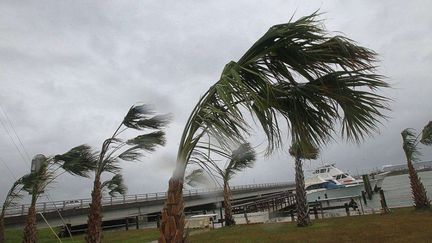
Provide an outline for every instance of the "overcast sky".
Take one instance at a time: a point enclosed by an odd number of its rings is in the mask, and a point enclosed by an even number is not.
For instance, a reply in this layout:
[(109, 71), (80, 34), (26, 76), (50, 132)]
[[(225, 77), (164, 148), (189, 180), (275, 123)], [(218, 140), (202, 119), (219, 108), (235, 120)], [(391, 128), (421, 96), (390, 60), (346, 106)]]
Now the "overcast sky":
[[(13, 180), (29, 171), (30, 158), (39, 153), (50, 155), (62, 153), (79, 144), (86, 143), (99, 148), (103, 140), (111, 135), (131, 105), (138, 102), (152, 104), (160, 113), (172, 113), (174, 118), (167, 131), (167, 146), (148, 156), (139, 163), (124, 163), (123, 170), (130, 193), (165, 191), (174, 166), (177, 147), (186, 119), (199, 98), (218, 78), (225, 64), (232, 60), (237, 61), (245, 51), (273, 25), (288, 22), (293, 15), (295, 19), (321, 9), (327, 30), (338, 32), (379, 53), (379, 71), (393, 87), (381, 93), (395, 100), (390, 104), (393, 111), (388, 114), (391, 118), (380, 126), (380, 132), (360, 145), (348, 144), (339, 139), (323, 149), (319, 160), (305, 163), (305, 169), (309, 170), (323, 163), (336, 163), (338, 167), (354, 174), (366, 172), (381, 165), (404, 163), (400, 132), (406, 127), (421, 129), (432, 117), (431, 93), (432, 41), (432, 1), (193, 1), (2, 1), (0, 3), (0, 119), (2, 123), (0, 129), (0, 199), (3, 199)], [(294, 179), (293, 160), (284, 149), (269, 158), (260, 158), (254, 168), (248, 170), (233, 180), (234, 184), (290, 181)], [(55, 199), (89, 198), (91, 189), (91, 180), (64, 176), (48, 193)], [(14, 135), (5, 114), (9, 117), (28, 155), (20, 156), (12, 140), (20, 147), (20, 142)], [(431, 149), (425, 147), (423, 159), (432, 159)], [(261, 143), (263, 138), (258, 133), (254, 140)]]

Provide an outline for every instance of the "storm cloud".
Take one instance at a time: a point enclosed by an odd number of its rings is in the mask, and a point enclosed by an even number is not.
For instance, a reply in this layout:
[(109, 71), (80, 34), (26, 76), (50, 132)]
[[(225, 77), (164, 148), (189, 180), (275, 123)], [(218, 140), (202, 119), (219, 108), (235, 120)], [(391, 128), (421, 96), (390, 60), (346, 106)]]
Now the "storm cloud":
[[(307, 170), (323, 163), (337, 163), (338, 167), (353, 173), (363, 173), (386, 164), (404, 163), (400, 133), (406, 127), (421, 129), (432, 117), (431, 92), (432, 42), (432, 2), (424, 1), (189, 1), (0, 1), (0, 88), (1, 120), (5, 126), (0, 128), (0, 199), (2, 199), (15, 178), (29, 172), (30, 157), (38, 153), (49, 155), (62, 153), (79, 144), (86, 143), (96, 148), (112, 133), (132, 104), (139, 102), (150, 104), (160, 113), (172, 113), (174, 118), (167, 131), (167, 146), (147, 155), (138, 163), (124, 163), (123, 171), (130, 193), (142, 193), (166, 190), (168, 180), (175, 165), (176, 151), (184, 125), (189, 114), (201, 95), (217, 80), (225, 64), (238, 58), (273, 25), (286, 22), (310, 14), (319, 9), (327, 29), (342, 34), (379, 53), (379, 71), (393, 87), (380, 93), (393, 99), (388, 120), (382, 123), (379, 133), (359, 144), (348, 144), (340, 138), (322, 149), (320, 160), (305, 163)], [(267, 158), (261, 156), (255, 167), (234, 178), (234, 184), (290, 181), (294, 179), (293, 160), (287, 153), (288, 147)], [(64, 176), (48, 191), (53, 199), (86, 198), (90, 196), (91, 180)], [(20, 156), (13, 142), (21, 146), (9, 124), (10, 120), (27, 153)], [(432, 159), (431, 148), (424, 148), (423, 159)], [(253, 142), (262, 143), (264, 138), (257, 132)]]

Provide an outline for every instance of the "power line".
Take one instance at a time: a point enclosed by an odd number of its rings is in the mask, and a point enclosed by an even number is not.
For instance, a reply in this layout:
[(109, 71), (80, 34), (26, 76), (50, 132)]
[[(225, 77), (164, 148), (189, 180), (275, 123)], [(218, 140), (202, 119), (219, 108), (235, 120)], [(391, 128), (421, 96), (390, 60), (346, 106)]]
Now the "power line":
[(0, 123), (1, 123), (6, 132), (9, 137), (9, 138), (12, 142), (14, 146), (18, 152), (21, 158), (26, 165), (26, 166), (30, 167), (30, 166), (26, 161), (26, 159), (23, 153), (18, 146), (14, 140), (9, 130), (6, 125), (2, 120), (3, 119), (0, 119)]
[[(6, 118), (6, 119), (9, 123), (9, 125), (14, 133), (15, 137), (16, 137), (20, 144), (22, 149), (25, 152), (22, 152), (16, 143), (11, 135), (9, 130), (2, 120), (0, 120), (0, 121), (2, 125), (6, 131), (10, 139), (13, 143), (18, 152), (23, 160), (25, 164), (31, 168), (31, 165), (25, 162), (31, 160), (30, 157), (23, 144), (22, 141), (18, 135), (11, 120), (7, 114), (6, 110), (0, 105), (3, 114)], [(74, 243), (74, 240), (71, 233), (62, 216), (60, 212), (53, 201), (52, 201), (50, 196), (48, 192), (46, 193), (46, 197), (55, 207), (57, 212), (61, 219), (61, 220), (68, 231), (71, 238)], [(41, 212), (39, 212), (39, 213), (55, 235), (59, 240), (61, 243), (61, 241), (52, 229), (48, 222), (45, 218)], [(11, 173), (12, 176), (13, 174), (9, 167), (2, 161), (3, 163), (8, 169)], [(24, 155), (26, 155), (28, 159), (27, 161)], [(14, 176), (16, 181), (17, 180), (17, 176)]]
[(6, 110), (5, 110), (1, 104), (0, 103), (0, 107), (11, 127), (22, 148), (24, 152), (27, 157), (27, 158), (29, 162), (31, 158), (27, 152), (22, 142), (22, 141), (18, 135), (15, 129), (12, 121), (7, 114)]
[(6, 167), (10, 174), (8, 175), (12, 177), (12, 179), (16, 180), (17, 177), (16, 176), (12, 171), (2, 159), (0, 156), (0, 160), (5, 167)]

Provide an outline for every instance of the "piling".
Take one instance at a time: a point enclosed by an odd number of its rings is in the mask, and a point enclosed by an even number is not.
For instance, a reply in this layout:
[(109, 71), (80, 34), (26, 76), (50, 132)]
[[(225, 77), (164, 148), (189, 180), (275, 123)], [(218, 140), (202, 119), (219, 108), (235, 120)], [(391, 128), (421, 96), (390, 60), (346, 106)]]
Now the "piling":
[(369, 200), (373, 199), (372, 198), (372, 188), (370, 182), (369, 177), (366, 173), (365, 175), (362, 175), (363, 180), (365, 189), (366, 192)]
[(362, 193), (362, 198), (364, 202), (365, 205), (367, 206), (366, 194), (365, 191), (360, 192)]

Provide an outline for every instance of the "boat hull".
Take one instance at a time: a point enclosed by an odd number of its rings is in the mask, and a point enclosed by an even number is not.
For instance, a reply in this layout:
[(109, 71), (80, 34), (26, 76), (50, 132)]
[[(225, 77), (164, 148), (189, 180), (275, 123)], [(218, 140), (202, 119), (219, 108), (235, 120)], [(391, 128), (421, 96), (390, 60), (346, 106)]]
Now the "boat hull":
[(308, 202), (313, 202), (321, 199), (332, 198), (347, 197), (351, 196), (355, 197), (361, 195), (361, 191), (363, 190), (363, 184), (356, 184), (352, 185), (348, 185), (344, 187), (337, 188), (331, 189), (322, 189), (312, 190), (307, 192), (307, 198)]

